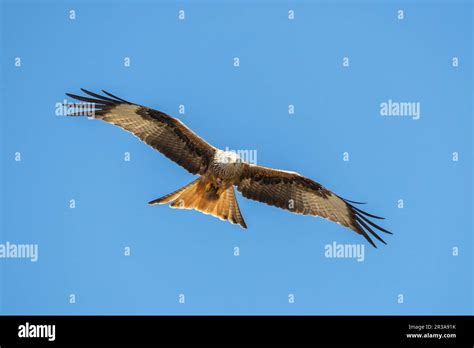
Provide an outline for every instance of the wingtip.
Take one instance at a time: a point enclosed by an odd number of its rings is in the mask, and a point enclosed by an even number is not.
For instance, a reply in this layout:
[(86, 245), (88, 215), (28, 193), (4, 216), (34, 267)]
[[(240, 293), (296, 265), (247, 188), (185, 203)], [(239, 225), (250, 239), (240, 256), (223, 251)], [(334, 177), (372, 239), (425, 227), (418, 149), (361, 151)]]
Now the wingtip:
[(374, 242), (368, 234), (359, 226), (360, 227), (354, 230), (355, 231), (359, 234), (363, 236), (370, 244), (371, 245), (375, 248), (377, 248), (376, 244)]
[(90, 95), (92, 92), (84, 88), (80, 88), (80, 89), (82, 92)]
[(377, 249), (377, 247), (375, 243), (369, 238), (371, 237), (366, 237), (366, 238), (371, 245), (375, 248)]

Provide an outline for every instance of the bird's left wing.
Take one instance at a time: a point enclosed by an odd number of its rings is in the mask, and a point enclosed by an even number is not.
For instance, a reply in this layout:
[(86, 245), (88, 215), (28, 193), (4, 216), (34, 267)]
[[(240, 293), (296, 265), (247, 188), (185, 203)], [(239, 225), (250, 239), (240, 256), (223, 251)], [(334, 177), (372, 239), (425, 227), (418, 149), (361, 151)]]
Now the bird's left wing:
[(76, 111), (66, 116), (89, 116), (106, 121), (132, 133), (146, 143), (193, 174), (202, 174), (206, 172), (207, 168), (215, 153), (216, 149), (197, 135), (177, 119), (157, 110), (129, 102), (104, 91), (105, 96), (81, 89), (85, 93), (90, 96), (82, 96), (66, 93), (69, 97), (88, 103), (88, 109)]
[(271, 205), (300, 214), (318, 216), (325, 218), (349, 228), (365, 237), (370, 244), (376, 247), (368, 233), (386, 245), (385, 241), (373, 230), (391, 233), (369, 220), (368, 217), (382, 219), (382, 218), (369, 214), (350, 204), (355, 203), (342, 198), (312, 180), (297, 173), (280, 170), (249, 164), (244, 164), (244, 171), (236, 184), (238, 189), (244, 197)]

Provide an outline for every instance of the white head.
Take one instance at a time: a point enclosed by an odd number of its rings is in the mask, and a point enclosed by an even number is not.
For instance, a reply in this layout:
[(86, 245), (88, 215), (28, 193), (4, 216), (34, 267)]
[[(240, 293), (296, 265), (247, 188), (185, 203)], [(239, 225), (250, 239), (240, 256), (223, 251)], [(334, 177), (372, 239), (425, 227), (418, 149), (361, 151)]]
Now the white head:
[(232, 164), (241, 163), (242, 161), (239, 155), (236, 153), (232, 151), (226, 151), (218, 150), (215, 155), (214, 160), (215, 162), (223, 164)]

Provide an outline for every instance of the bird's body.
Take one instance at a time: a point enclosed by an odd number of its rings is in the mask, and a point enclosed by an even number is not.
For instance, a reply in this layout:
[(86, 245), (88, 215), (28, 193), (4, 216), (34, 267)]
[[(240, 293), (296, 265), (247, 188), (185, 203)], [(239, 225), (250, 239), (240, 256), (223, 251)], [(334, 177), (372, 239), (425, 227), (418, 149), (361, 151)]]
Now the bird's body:
[(234, 152), (228, 151), (224, 151), (217, 149), (217, 150), (208, 169), (208, 174), (218, 179), (230, 181), (235, 185), (240, 177), (243, 171), (244, 167), (244, 161)]
[[(234, 152), (220, 150), (203, 140), (177, 119), (159, 111), (129, 102), (104, 91), (107, 96), (100, 95), (84, 90), (90, 97), (66, 94), (71, 97), (91, 104), (94, 117), (116, 125), (134, 134), (143, 141), (183, 167), (190, 172), (199, 176), (196, 180), (172, 193), (148, 203), (153, 204), (162, 204), (169, 203), (171, 208), (186, 209), (194, 209), (247, 228), (235, 197), (234, 186), (247, 198), (285, 209), (298, 214), (320, 216), (342, 225), (362, 235), (375, 247), (367, 231), (380, 241), (385, 242), (375, 233), (373, 229), (388, 233), (389, 232), (367, 218), (381, 218), (367, 213), (352, 205), (358, 203), (343, 199), (314, 181), (295, 172), (274, 169), (248, 163), (244, 161)], [(73, 112), (67, 116), (90, 116), (89, 112)]]
[(215, 153), (205, 172), (195, 181), (174, 193), (148, 203), (159, 204), (170, 203), (171, 208), (190, 209), (194, 209), (204, 213), (212, 215), (224, 220), (229, 220), (231, 223), (238, 224), (245, 228), (247, 227), (235, 199), (234, 185), (238, 185), (245, 165), (249, 165), (242, 161), (238, 155), (233, 152), (216, 149)]

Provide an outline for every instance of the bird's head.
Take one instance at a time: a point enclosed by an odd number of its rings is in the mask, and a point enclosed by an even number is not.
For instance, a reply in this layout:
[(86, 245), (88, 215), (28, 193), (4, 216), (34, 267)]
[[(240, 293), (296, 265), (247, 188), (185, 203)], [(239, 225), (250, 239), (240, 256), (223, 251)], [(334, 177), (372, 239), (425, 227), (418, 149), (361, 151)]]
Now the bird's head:
[(242, 159), (241, 158), (236, 152), (232, 151), (218, 151), (215, 156), (215, 161), (219, 163), (220, 164), (230, 165), (231, 164), (236, 166), (242, 163)]

